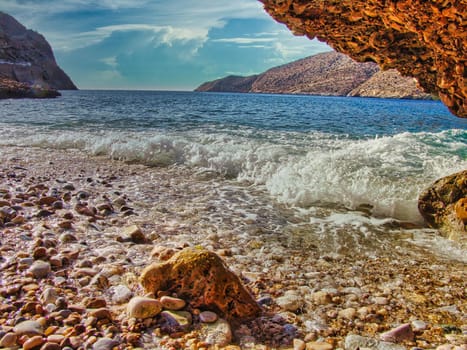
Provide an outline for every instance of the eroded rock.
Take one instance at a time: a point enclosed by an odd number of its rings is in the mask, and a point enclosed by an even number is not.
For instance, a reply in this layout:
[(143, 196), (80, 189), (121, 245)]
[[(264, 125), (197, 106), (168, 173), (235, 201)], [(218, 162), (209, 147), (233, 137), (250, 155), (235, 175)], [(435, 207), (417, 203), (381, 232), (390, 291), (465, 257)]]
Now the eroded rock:
[(438, 180), (421, 194), (419, 198), (418, 207), (420, 212), (430, 227), (436, 228), (445, 236), (451, 239), (459, 239), (466, 234), (467, 217), (464, 217), (467, 201), (467, 170), (463, 171)]
[(442, 1), (405, 0), (385, 2), (378, 0), (342, 0), (338, 1), (324, 0), (261, 0), (267, 12), (278, 21), (287, 25), (290, 30), (298, 35), (305, 35), (311, 39), (316, 38), (327, 43), (337, 51), (344, 53), (358, 61), (365, 62), (372, 61), (378, 63), (382, 69), (396, 68), (402, 75), (415, 77), (426, 92), (436, 93), (450, 110), (459, 117), (467, 117), (467, 89), (465, 69), (467, 61), (465, 27), (467, 16), (467, 4), (464, 0)]
[(187, 248), (179, 252), (166, 262), (153, 264), (147, 267), (141, 275), (140, 282), (147, 292), (157, 293), (159, 291), (165, 291), (176, 294), (181, 298), (187, 301), (191, 307), (212, 310), (229, 319), (254, 317), (259, 314), (261, 310), (255, 300), (243, 285), (238, 277), (226, 267), (221, 258), (214, 253), (203, 249)]

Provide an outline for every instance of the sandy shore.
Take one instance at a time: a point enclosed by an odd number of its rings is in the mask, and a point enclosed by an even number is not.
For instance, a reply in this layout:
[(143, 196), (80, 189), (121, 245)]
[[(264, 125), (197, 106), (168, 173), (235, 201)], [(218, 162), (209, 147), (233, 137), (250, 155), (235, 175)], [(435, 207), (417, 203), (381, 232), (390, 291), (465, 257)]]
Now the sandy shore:
[[(167, 258), (184, 247), (200, 245), (220, 255), (234, 272), (241, 277), (265, 310), (263, 317), (235, 327), (231, 348), (284, 348), (305, 345), (311, 349), (344, 348), (344, 340), (350, 333), (373, 338), (401, 324), (410, 323), (415, 337), (401, 342), (406, 347), (450, 349), (467, 343), (467, 323), (466, 264), (460, 261), (446, 260), (409, 244), (384, 246), (370, 254), (349, 251), (336, 253), (320, 248), (320, 242), (310, 242), (299, 229), (281, 232), (287, 223), (298, 220), (294, 213), (282, 208), (263, 195), (251, 199), (256, 189), (239, 186), (211, 173), (195, 173), (189, 169), (177, 167), (153, 168), (95, 157), (90, 157), (80, 152), (2, 147), (0, 151), (0, 204), (4, 223), (0, 227), (1, 242), (0, 249), (0, 339), (13, 332), (13, 327), (24, 320), (37, 320), (45, 329), (40, 345), (32, 349), (60, 340), (61, 348), (89, 349), (101, 338), (115, 339), (118, 349), (138, 348), (202, 348), (206, 346), (195, 328), (182, 334), (163, 334), (156, 318), (136, 324), (125, 315), (126, 299), (116, 292), (125, 286), (134, 296), (143, 294), (137, 280), (142, 269), (153, 261)], [(124, 232), (131, 224), (139, 227), (147, 243), (139, 244)], [(31, 269), (37, 260), (49, 262), (51, 269), (45, 276), (37, 275)], [(30, 338), (20, 335), (10, 347), (16, 348)], [(97, 306), (111, 312), (104, 317), (93, 313)], [(47, 300), (51, 287), (56, 289), (57, 297)]]

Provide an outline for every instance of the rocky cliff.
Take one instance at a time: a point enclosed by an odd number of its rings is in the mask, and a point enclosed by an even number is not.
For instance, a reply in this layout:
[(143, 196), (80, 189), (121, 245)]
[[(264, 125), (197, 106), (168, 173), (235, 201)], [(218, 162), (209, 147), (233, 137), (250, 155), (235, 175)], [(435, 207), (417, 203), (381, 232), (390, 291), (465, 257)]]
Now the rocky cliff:
[(297, 35), (306, 35), (311, 39), (316, 38), (327, 43), (337, 51), (344, 53), (361, 62), (375, 61), (384, 69), (395, 68), (405, 76), (411, 76), (416, 78), (425, 91), (439, 95), (441, 99), (453, 113), (460, 117), (467, 118), (467, 74), (466, 69), (467, 51), (467, 2), (463, 0), (438, 0), (434, 1), (410, 0), (261, 0), (267, 12), (278, 21), (284, 23)]
[(55, 89), (60, 90), (67, 90), (76, 89), (76, 87), (69, 77), (57, 66), (51, 47), (42, 35), (27, 29), (12, 17), (0, 11), (0, 77), (4, 78), (3, 82), (6, 83), (9, 79), (11, 88), (15, 86), (14, 82), (25, 83), (34, 89), (51, 90)]
[(245, 77), (231, 76), (203, 84), (195, 90), (198, 91), (237, 92), (270, 93), (305, 94), (332, 96), (349, 96), (400, 98), (430, 98), (431, 96), (418, 89), (413, 78), (404, 78), (396, 71), (381, 72), (377, 65), (371, 62), (365, 63), (357, 63), (344, 54), (333, 52), (328, 52), (309, 57), (278, 67), (273, 68), (259, 75)]

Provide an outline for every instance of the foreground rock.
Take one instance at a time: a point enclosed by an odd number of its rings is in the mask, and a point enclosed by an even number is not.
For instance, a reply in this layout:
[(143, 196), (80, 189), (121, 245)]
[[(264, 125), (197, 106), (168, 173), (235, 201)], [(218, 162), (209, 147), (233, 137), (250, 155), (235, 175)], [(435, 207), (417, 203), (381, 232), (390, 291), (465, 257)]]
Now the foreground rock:
[(242, 284), (239, 278), (225, 266), (222, 260), (216, 254), (203, 249), (187, 248), (174, 255), (169, 261), (162, 263), (154, 263), (143, 270), (140, 281), (147, 292), (156, 294), (162, 291), (176, 294), (181, 298), (187, 301), (191, 307), (212, 310), (229, 319), (239, 319), (253, 317), (259, 314), (261, 310), (255, 300)]
[(307, 35), (310, 39), (317, 38), (326, 42), (337, 51), (347, 54), (354, 59), (361, 62), (374, 61), (384, 69), (396, 68), (402, 75), (415, 77), (425, 91), (439, 95), (441, 99), (453, 113), (460, 117), (467, 117), (467, 85), (465, 81), (465, 70), (467, 59), (465, 52), (467, 41), (465, 34), (465, 23), (467, 16), (466, 4), (464, 0), (428, 2), (420, 0), (408, 0), (385, 2), (377, 0), (304, 1), (296, 0), (262, 0), (267, 12), (278, 21), (287, 25), (292, 32), (299, 35)]
[(467, 216), (467, 170), (466, 170), (438, 180), (429, 188), (424, 191), (420, 196), (418, 205), (420, 213), (431, 227), (438, 229), (445, 236), (451, 239), (458, 240), (466, 234)]
[(402, 77), (396, 70), (381, 72), (376, 64), (371, 62), (359, 63), (343, 54), (332, 52), (319, 54), (295, 61), (285, 65), (273, 68), (259, 75), (245, 77), (231, 76), (202, 84), (196, 91), (215, 92), (272, 93), (287, 94), (305, 94), (331, 96), (351, 96), (393, 98), (427, 99), (432, 97), (418, 88), (413, 78)]

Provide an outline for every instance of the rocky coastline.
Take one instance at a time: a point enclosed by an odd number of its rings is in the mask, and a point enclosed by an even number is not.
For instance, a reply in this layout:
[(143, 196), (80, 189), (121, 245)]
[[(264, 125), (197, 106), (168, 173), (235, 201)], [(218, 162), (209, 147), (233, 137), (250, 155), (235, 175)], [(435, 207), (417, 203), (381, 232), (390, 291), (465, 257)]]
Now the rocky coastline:
[(10, 79), (4, 78), (0, 78), (0, 99), (19, 98), (54, 98), (62, 95), (56, 89), (37, 87), (33, 87), (27, 83), (23, 83), (15, 81)]
[[(374, 256), (325, 254), (316, 249), (291, 244), (267, 232), (269, 220), (258, 227), (241, 217), (234, 224), (244, 235), (231, 235), (222, 224), (215, 227), (207, 220), (193, 221), (193, 213), (187, 204), (198, 203), (199, 218), (211, 218), (213, 209), (187, 181), (194, 176), (189, 169), (179, 167), (153, 168), (85, 155), (76, 150), (64, 151), (3, 146), (0, 155), (0, 213), (1, 217), (0, 274), (0, 348), (11, 349), (221, 349), (289, 349), (300, 350), (363, 349), (411, 349), (465, 350), (467, 328), (465, 295), (466, 263), (452, 261), (448, 262), (415, 249), (395, 250)], [(222, 295), (254, 302), (253, 313), (237, 313), (241, 308), (227, 300), (215, 301), (217, 287)], [(183, 269), (191, 269), (197, 281), (183, 280)], [(202, 263), (192, 263), (192, 253), (202, 252)], [(189, 292), (197, 282), (208, 294)], [(154, 282), (153, 270), (160, 271), (165, 282)], [(223, 269), (227, 269), (237, 276), (230, 283)], [(142, 190), (146, 179), (151, 179), (151, 185)], [(230, 285), (228, 294), (221, 286)], [(203, 283), (201, 276), (210, 276)]]

